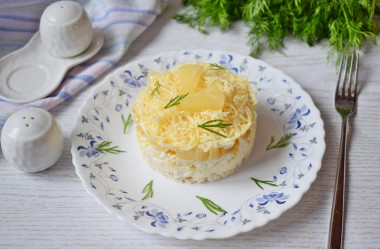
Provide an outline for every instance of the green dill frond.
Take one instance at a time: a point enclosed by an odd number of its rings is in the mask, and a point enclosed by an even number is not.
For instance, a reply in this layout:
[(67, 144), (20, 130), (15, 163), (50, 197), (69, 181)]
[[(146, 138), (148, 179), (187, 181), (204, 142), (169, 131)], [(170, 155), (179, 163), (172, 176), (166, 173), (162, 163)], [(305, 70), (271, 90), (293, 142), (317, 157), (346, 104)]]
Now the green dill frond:
[(358, 1), (346, 0), (312, 0), (308, 1), (294, 0), (278, 0), (274, 1), (262, 0), (239, 0), (235, 1), (221, 0), (185, 0), (184, 3), (189, 6), (184, 12), (173, 17), (179, 22), (186, 23), (204, 33), (211, 28), (218, 27), (223, 31), (229, 29), (234, 22), (241, 19), (248, 27), (248, 44), (251, 48), (251, 55), (258, 56), (263, 50), (278, 51), (284, 51), (284, 38), (289, 35), (306, 43), (311, 46), (323, 40), (327, 40), (331, 48), (328, 54), (329, 62), (338, 53), (342, 53), (354, 50), (361, 50), (366, 40), (376, 44), (376, 40), (379, 29), (378, 21), (380, 12), (380, 0), (362, 0)]

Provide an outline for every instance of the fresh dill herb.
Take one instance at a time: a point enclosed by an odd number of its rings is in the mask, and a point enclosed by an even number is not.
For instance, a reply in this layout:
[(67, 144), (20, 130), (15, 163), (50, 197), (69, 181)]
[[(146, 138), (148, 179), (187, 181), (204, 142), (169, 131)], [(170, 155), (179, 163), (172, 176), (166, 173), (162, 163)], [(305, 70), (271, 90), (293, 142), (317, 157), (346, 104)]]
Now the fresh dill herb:
[(228, 69), (215, 63), (210, 63), (211, 67), (211, 70), (223, 70)]
[(380, 32), (378, 21), (380, 14), (379, 1), (373, 0), (351, 1), (353, 0), (315, 1), (283, 0), (271, 1), (247, 0), (184, 0), (185, 5), (190, 6), (181, 13), (173, 16), (178, 22), (185, 23), (203, 33), (207, 33), (211, 28), (216, 27), (224, 31), (232, 27), (233, 23), (242, 20), (248, 28), (248, 44), (251, 48), (251, 55), (257, 56), (264, 50), (281, 51), (285, 48), (284, 39), (289, 35), (306, 43), (311, 46), (326, 39), (332, 48), (328, 54), (328, 59), (332, 59), (336, 52), (342, 53), (361, 48), (366, 40), (376, 43), (376, 35)]
[(216, 215), (217, 215), (217, 212), (223, 213), (227, 213), (227, 211), (226, 211), (216, 204), (210, 200), (199, 196), (196, 196), (196, 198), (198, 198), (209, 211)]
[(211, 129), (208, 128), (212, 127), (223, 128), (233, 125), (231, 124), (223, 124), (223, 120), (219, 119), (215, 120), (212, 120), (204, 123), (200, 125), (197, 126), (200, 128), (202, 128), (208, 131), (223, 137), (227, 138), (226, 136), (222, 134)]
[(108, 153), (115, 154), (125, 152), (127, 151), (117, 150), (118, 146), (115, 146), (107, 148), (106, 147), (110, 146), (112, 142), (108, 141), (103, 141), (103, 142), (99, 144), (99, 145), (95, 150), (100, 152), (103, 153), (107, 152)]
[(262, 189), (263, 191), (264, 189), (260, 184), (260, 183), (262, 184), (266, 184), (268, 185), (277, 187), (277, 185), (273, 183), (275, 182), (273, 181), (267, 181), (259, 180), (255, 178), (251, 177), (250, 179), (254, 181), (258, 187)]
[(133, 122), (133, 120), (131, 114), (128, 115), (127, 121), (126, 122), (123, 114), (121, 114), (121, 116), (124, 126), (124, 134), (126, 134), (127, 127)]
[(172, 98), (164, 108), (165, 109), (178, 105), (179, 105), (181, 100), (186, 97), (189, 93), (187, 93), (183, 95), (179, 95), (174, 98)]
[(142, 200), (146, 200), (148, 198), (152, 198), (153, 196), (153, 180), (151, 180), (144, 188), (142, 191), (142, 193), (145, 193), (146, 191), (146, 195), (142, 198)]
[(155, 91), (159, 96), (160, 94), (159, 90), (162, 85), (158, 82), (160, 81), (156, 81), (154, 90), (151, 92), (151, 95), (154, 96), (155, 95)]
[(271, 142), (267, 145), (266, 150), (269, 150), (275, 148), (282, 148), (288, 146), (290, 143), (290, 141), (289, 141), (292, 136), (292, 134), (290, 133), (281, 137), (277, 143), (273, 144), (275, 141), (275, 140), (274, 136), (271, 136), (270, 141)]

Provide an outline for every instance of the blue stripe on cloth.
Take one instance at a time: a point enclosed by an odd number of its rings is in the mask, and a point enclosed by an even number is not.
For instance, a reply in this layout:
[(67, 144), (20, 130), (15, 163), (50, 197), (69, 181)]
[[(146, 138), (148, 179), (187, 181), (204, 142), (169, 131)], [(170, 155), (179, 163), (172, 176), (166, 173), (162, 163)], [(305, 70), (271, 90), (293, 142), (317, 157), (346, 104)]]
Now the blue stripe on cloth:
[(123, 46), (128, 45), (132, 44), (131, 43), (131, 41), (120, 41), (116, 42), (108, 46), (104, 46), (101, 50), (102, 51), (110, 49), (112, 49), (121, 45)]
[(16, 48), (20, 48), (24, 46), (26, 44), (22, 43), (24, 44), (9, 43), (0, 43), (0, 47), (7, 47)]
[(89, 75), (70, 75), (66, 76), (66, 79), (70, 79), (75, 80), (75, 79), (84, 81), (88, 83), (92, 82), (94, 79), (94, 77)]
[(103, 16), (98, 18), (91, 18), (91, 21), (94, 22), (99, 22), (104, 20), (113, 12), (122, 12), (139, 13), (148, 14), (150, 15), (157, 16), (160, 14), (155, 11), (151, 10), (141, 10), (137, 9), (114, 7), (116, 8), (112, 8), (108, 10), (107, 10)]
[(71, 98), (72, 96), (72, 95), (64, 91), (60, 91), (57, 95), (59, 97), (65, 100), (65, 101)]
[(136, 24), (146, 27), (150, 26), (149, 25), (143, 22), (138, 21), (134, 20), (117, 20), (119, 21), (114, 21), (108, 24), (102, 28), (100, 29), (103, 31), (116, 24)]
[(10, 115), (6, 114), (4, 116), (4, 114), (0, 116), (0, 127), (3, 127), (6, 121)]
[(97, 60), (84, 62), (79, 65), (82, 66), (88, 66), (98, 63), (103, 62), (108, 63), (112, 65), (116, 64), (117, 63), (113, 60), (107, 59), (99, 59)]
[(0, 19), (6, 19), (18, 21), (29, 22), (34, 22), (38, 23), (40, 22), (40, 18), (36, 18), (20, 16), (10, 15), (0, 15)]
[(33, 6), (33, 7), (37, 7), (41, 6), (46, 8), (47, 5), (52, 3), (55, 1), (53, 0), (41, 0), (37, 1), (25, 0), (3, 0), (1, 1), (0, 2), (0, 7), (3, 8), (9, 7), (14, 8), (23, 8)]
[(13, 32), (23, 32), (34, 33), (38, 31), (38, 29), (27, 29), (17, 28), (13, 28), (1, 27), (0, 25), (0, 31)]

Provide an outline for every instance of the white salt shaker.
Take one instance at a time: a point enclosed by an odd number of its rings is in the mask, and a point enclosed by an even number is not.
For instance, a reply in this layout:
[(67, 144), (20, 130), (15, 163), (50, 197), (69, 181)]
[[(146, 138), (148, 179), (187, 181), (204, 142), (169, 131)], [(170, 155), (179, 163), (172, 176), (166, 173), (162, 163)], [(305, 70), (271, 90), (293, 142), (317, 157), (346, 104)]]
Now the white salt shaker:
[(26, 108), (15, 113), (10, 116), (5, 123), (1, 135), (1, 145), (4, 157), (17, 168), (25, 172), (36, 172), (44, 170), (53, 165), (60, 157), (62, 153), (64, 145), (64, 141), (62, 131), (59, 125), (51, 114), (45, 110), (40, 108)]
[(58, 1), (48, 6), (42, 14), (40, 22), (40, 34), (42, 42), (53, 56), (60, 57), (72, 57), (78, 55), (88, 48), (93, 38), (93, 28), (89, 18), (86, 12), (78, 3), (71, 1)]

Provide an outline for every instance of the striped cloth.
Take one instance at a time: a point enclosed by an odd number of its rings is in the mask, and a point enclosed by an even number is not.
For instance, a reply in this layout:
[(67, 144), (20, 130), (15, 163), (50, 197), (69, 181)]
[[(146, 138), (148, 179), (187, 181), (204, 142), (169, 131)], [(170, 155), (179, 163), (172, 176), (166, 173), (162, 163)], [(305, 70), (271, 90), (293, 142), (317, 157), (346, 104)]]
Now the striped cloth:
[[(16, 104), (10, 103), (0, 98), (0, 131), (6, 120), (11, 114), (20, 109), (27, 107), (39, 107), (48, 110), (69, 99), (80, 90), (93, 82), (96, 78), (116, 64), (126, 51), (129, 46), (155, 19), (163, 10), (166, 4), (166, 0), (80, 0), (79, 2), (87, 12), (93, 24), (99, 27), (103, 32), (105, 40), (102, 49), (91, 59), (71, 69), (66, 75), (59, 88), (48, 97), (26, 104)], [(56, 1), (52, 0), (0, 0), (0, 58), (24, 46), (39, 28), (39, 21), (42, 14), (46, 7)]]

